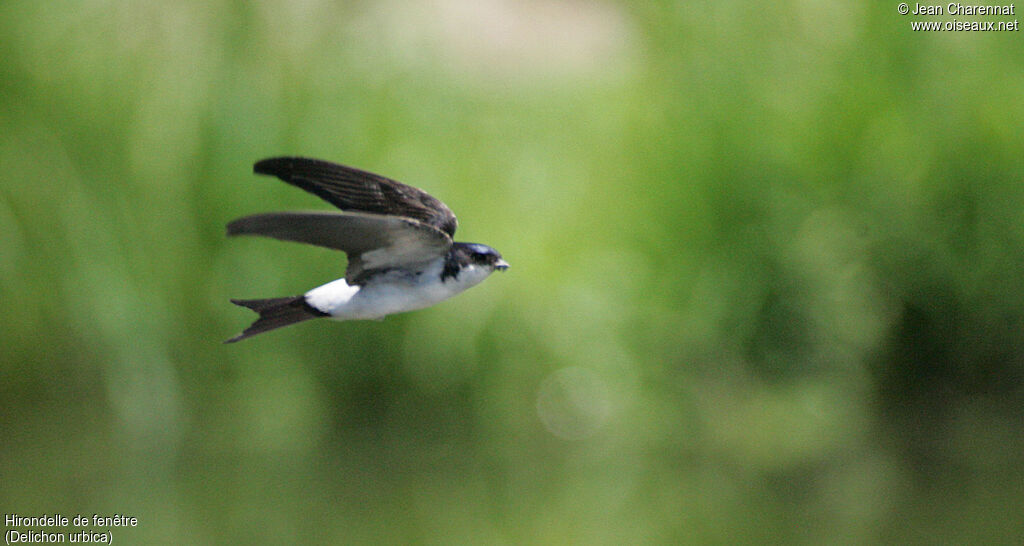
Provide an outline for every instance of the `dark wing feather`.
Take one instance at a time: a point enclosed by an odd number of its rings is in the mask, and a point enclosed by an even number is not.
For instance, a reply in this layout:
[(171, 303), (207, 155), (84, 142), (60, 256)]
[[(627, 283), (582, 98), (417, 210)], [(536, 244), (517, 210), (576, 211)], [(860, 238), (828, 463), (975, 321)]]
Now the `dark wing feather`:
[(300, 242), (344, 251), (349, 257), (345, 280), (351, 285), (360, 285), (376, 271), (394, 268), (415, 269), (447, 254), (453, 242), (448, 234), (432, 226), (410, 218), (355, 212), (317, 212), (279, 212), (259, 214), (236, 219), (227, 225), (227, 235), (258, 235), (288, 241)]
[(411, 218), (438, 229), (453, 237), (457, 226), (456, 217), (444, 203), (423, 191), (379, 175), (326, 161), (297, 157), (279, 157), (261, 160), (254, 164), (254, 173), (276, 176), (286, 182), (314, 194), (343, 210)]

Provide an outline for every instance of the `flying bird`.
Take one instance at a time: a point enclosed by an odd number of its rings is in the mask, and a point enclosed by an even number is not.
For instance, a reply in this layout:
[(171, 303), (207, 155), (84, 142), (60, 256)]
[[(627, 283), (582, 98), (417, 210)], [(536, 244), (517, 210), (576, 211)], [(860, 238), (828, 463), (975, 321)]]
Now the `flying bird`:
[(498, 251), (486, 245), (452, 241), (457, 225), (456, 217), (444, 203), (423, 191), (376, 174), (321, 160), (296, 157), (280, 157), (261, 160), (254, 164), (254, 173), (274, 176), (315, 195), (338, 207), (342, 211), (299, 211), (263, 213), (237, 219), (227, 224), (227, 236), (254, 235), (310, 244), (342, 251), (349, 257), (345, 276), (296, 296), (230, 301), (259, 313), (259, 318), (241, 333), (225, 342), (231, 343), (268, 331), (314, 318), (328, 318), (339, 320), (382, 319), (388, 315), (425, 308), (447, 299), (481, 282), (496, 270), (505, 270), (509, 266)]

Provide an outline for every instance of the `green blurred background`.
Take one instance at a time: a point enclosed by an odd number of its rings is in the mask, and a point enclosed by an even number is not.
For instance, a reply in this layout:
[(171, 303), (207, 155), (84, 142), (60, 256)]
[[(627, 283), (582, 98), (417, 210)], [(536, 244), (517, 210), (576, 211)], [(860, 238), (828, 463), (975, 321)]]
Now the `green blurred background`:
[[(540, 0), (157, 2), (4, 0), (0, 5), (0, 503), (3, 513), (126, 514), (140, 518), (137, 529), (112, 531), (120, 544), (329, 544), (333, 543), (536, 544), (1021, 543), (1024, 532), (1024, 58), (1020, 33), (913, 33), (894, 2), (599, 2)], [(442, 305), (378, 322), (310, 322), (232, 345), (222, 345), (254, 317), (227, 299), (292, 295), (342, 275), (342, 254), (269, 240), (224, 238), (225, 222), (252, 212), (330, 207), (293, 187), (250, 173), (254, 160), (285, 153), (318, 157), (372, 170), (425, 189), (447, 202), (460, 218), (459, 239), (491, 244), (513, 264), (509, 271)]]

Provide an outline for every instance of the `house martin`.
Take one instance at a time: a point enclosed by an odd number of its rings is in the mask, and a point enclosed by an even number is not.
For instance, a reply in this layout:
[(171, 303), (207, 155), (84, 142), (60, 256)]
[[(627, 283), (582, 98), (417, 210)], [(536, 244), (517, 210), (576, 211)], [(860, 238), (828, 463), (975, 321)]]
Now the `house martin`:
[(254, 166), (254, 173), (274, 176), (323, 199), (343, 211), (275, 212), (253, 215), (234, 220), (227, 225), (227, 236), (254, 235), (310, 244), (342, 251), (349, 257), (345, 276), (296, 296), (230, 301), (259, 313), (259, 318), (241, 333), (225, 342), (234, 342), (265, 332), (313, 318), (328, 318), (339, 320), (382, 319), (388, 315), (424, 308), (445, 300), (481, 282), (496, 270), (505, 270), (509, 266), (498, 251), (486, 245), (452, 241), (457, 225), (456, 217), (444, 203), (421, 190), (369, 172), (325, 161), (298, 157), (279, 157), (258, 161)]

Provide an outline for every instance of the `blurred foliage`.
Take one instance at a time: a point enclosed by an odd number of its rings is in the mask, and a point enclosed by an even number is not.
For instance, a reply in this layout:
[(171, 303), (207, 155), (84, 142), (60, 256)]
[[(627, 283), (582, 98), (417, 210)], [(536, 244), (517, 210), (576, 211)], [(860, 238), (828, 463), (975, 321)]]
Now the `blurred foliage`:
[[(425, 2), (129, 2), (8, 0), (0, 4), (0, 314), (0, 504), (7, 513), (130, 514), (140, 526), (114, 533), (121, 543), (257, 544), (380, 543), (568, 544), (693, 543), (1019, 543), (1024, 532), (1024, 129), (1024, 55), (1019, 33), (913, 33), (890, 2), (671, 3), (433, 0)], [(232, 345), (220, 344), (253, 318), (227, 298), (293, 295), (341, 275), (344, 259), (335, 252), (259, 239), (226, 240), (223, 224), (244, 213), (328, 206), (294, 188), (250, 174), (253, 161), (282, 153), (320, 157), (383, 173), (432, 192), (460, 215), (460, 238), (500, 248), (513, 268), (450, 302), (380, 322), (311, 322)]]

